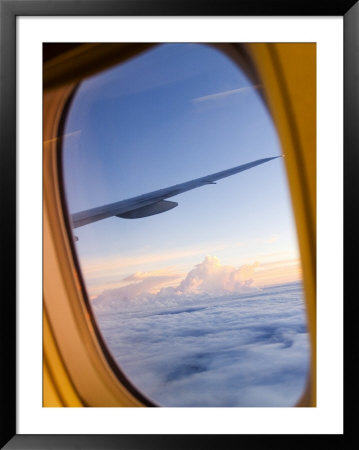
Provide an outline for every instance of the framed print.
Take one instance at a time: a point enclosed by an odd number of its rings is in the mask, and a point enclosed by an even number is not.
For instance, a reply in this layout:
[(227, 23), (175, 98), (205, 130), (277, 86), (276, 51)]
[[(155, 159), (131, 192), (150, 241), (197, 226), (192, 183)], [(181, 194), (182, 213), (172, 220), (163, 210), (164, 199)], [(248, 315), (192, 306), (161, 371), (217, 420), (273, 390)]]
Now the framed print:
[[(358, 107), (356, 51), (358, 5), (353, 1), (329, 7), (277, 4), (270, 11), (266, 2), (213, 5), (126, 1), (17, 2), (1, 1), (1, 134), (3, 195), (6, 199), (5, 244), (9, 260), (4, 273), (6, 284), (4, 319), (5, 343), (3, 400), (6, 410), (2, 439), (3, 448), (74, 448), (166, 448), (201, 445), (206, 438), (231, 443), (274, 441), (276, 446), (295, 438), (304, 442), (326, 436), (339, 441), (344, 437), (343, 358), (346, 354), (349, 394), (353, 379), (352, 357), (343, 348), (343, 281), (350, 287), (349, 273), (343, 273), (343, 207), (347, 205), (347, 233), (354, 237), (353, 198)], [(354, 342), (354, 310), (346, 303), (346, 329)], [(347, 257), (354, 248), (352, 240), (344, 246)], [(351, 432), (351, 419), (345, 419), (345, 433)]]

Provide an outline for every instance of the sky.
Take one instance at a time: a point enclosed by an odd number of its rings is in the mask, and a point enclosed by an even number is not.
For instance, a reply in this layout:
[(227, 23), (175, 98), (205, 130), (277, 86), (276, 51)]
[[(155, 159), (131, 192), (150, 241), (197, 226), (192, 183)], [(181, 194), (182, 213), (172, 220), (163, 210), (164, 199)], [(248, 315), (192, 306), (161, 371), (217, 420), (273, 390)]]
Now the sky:
[[(63, 159), (66, 197), (70, 213), (110, 203), (183, 182), (258, 159), (280, 155), (281, 150), (273, 123), (258, 93), (262, 86), (252, 84), (240, 69), (222, 53), (210, 46), (191, 44), (168, 44), (158, 46), (127, 62), (90, 78), (81, 84), (71, 105), (65, 125)], [(94, 300), (105, 291), (115, 293), (140, 289), (141, 295), (157, 293), (166, 287), (177, 288), (195, 266), (212, 257), (229, 274), (252, 266), (248, 279), (241, 280), (260, 287), (301, 279), (301, 273), (295, 230), (282, 157), (219, 181), (214, 185), (208, 185), (171, 198), (179, 206), (162, 214), (135, 220), (110, 218), (74, 230), (80, 264), (90, 298)]]

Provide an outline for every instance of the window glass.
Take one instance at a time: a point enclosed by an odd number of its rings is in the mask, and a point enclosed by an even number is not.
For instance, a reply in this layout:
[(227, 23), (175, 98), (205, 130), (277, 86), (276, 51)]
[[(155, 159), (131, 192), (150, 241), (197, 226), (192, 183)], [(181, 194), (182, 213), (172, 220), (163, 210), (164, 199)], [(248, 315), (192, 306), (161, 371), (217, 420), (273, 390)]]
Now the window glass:
[[(133, 219), (115, 216), (102, 219), (73, 229), (74, 243), (92, 311), (108, 348), (121, 369), (136, 387), (156, 404), (166, 406), (293, 406), (305, 388), (309, 362), (309, 348), (297, 240), (282, 157), (241, 172), (166, 199), (179, 205), (175, 207), (166, 203), (155, 207), (169, 209), (161, 213)], [(194, 44), (166, 44), (159, 46), (83, 82), (76, 92), (65, 123), (63, 151), (63, 176), (70, 221), (79, 212), (135, 197), (260, 159), (282, 155), (272, 120), (259, 95), (262, 86), (251, 83), (242, 70), (224, 54), (211, 46)], [(147, 205), (137, 215), (148, 214)]]

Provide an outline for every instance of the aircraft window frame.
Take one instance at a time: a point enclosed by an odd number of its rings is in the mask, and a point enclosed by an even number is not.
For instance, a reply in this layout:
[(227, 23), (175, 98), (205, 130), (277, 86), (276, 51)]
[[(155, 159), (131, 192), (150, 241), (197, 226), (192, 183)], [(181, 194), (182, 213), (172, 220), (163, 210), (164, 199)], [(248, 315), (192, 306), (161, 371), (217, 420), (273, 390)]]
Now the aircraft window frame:
[[(123, 386), (145, 406), (150, 407), (158, 406), (136, 387), (121, 369), (119, 365), (115, 360), (104, 339), (96, 320), (91, 306), (82, 272), (80, 266), (79, 260), (75, 246), (75, 242), (71, 237), (73, 233), (67, 203), (65, 192), (62, 157), (63, 151), (63, 141), (59, 138), (57, 154), (58, 158), (57, 163), (61, 201), (63, 207), (64, 215), (67, 231), (70, 241), (74, 264), (76, 269), (76, 273), (85, 306), (93, 331), (103, 353), (111, 369)], [(63, 111), (59, 124), (59, 136), (63, 136), (66, 118), (71, 107), (72, 102), (81, 84), (81, 82), (76, 85), (68, 99)]]
[[(65, 225), (66, 233), (64, 238), (68, 240), (67, 244), (70, 250), (74, 271), (73, 276), (76, 277), (77, 288), (80, 293), (79, 301), (83, 303), (90, 334), (96, 341), (95, 345), (99, 345), (100, 350), (103, 354), (108, 365), (119, 381), (143, 406), (158, 406), (150, 400), (135, 386), (131, 382), (122, 371), (110, 352), (94, 317), (87, 294), (84, 281), (81, 272), (74, 242), (71, 238), (72, 234), (72, 230), (68, 217), (64, 185), (63, 168), (61, 163), (63, 143), (60, 137), (56, 142), (56, 161), (51, 162), (57, 166), (52, 168), (56, 173), (56, 177), (58, 184), (59, 205), (62, 205), (61, 219)], [(219, 49), (228, 56), (237, 64), (245, 64), (241, 68), (246, 71), (250, 78), (256, 82), (260, 80), (258, 73), (248, 51), (245, 46), (240, 46), (234, 47), (229, 44), (213, 44), (213, 47)], [(58, 122), (57, 131), (54, 136), (63, 136), (65, 120), (73, 98), (76, 93), (80, 83), (76, 82), (71, 84), (66, 95), (66, 99), (61, 110), (61, 116)], [(86, 398), (83, 403), (91, 406), (90, 402)], [(264, 102), (268, 110), (268, 103), (265, 97)], [(274, 122), (273, 113), (269, 111), (272, 117)], [(82, 393), (80, 396), (84, 397)]]

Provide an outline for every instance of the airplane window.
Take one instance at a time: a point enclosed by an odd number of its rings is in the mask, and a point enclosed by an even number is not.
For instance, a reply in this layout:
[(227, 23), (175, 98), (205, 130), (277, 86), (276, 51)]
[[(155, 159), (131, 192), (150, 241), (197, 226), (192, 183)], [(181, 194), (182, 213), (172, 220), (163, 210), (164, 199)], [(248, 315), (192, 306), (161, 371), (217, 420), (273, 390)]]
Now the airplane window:
[(105, 342), (120, 369), (136, 388), (156, 404), (163, 406), (255, 406), (261, 407), (294, 406), (304, 389), (309, 367), (309, 346), (296, 233), (281, 150), (274, 125), (260, 95), (261, 85), (252, 83), (242, 70), (222, 52), (211, 46), (195, 44), (163, 44), (82, 82), (73, 98), (64, 126), (63, 151), (63, 174), (66, 199), (76, 252), (92, 312)]

